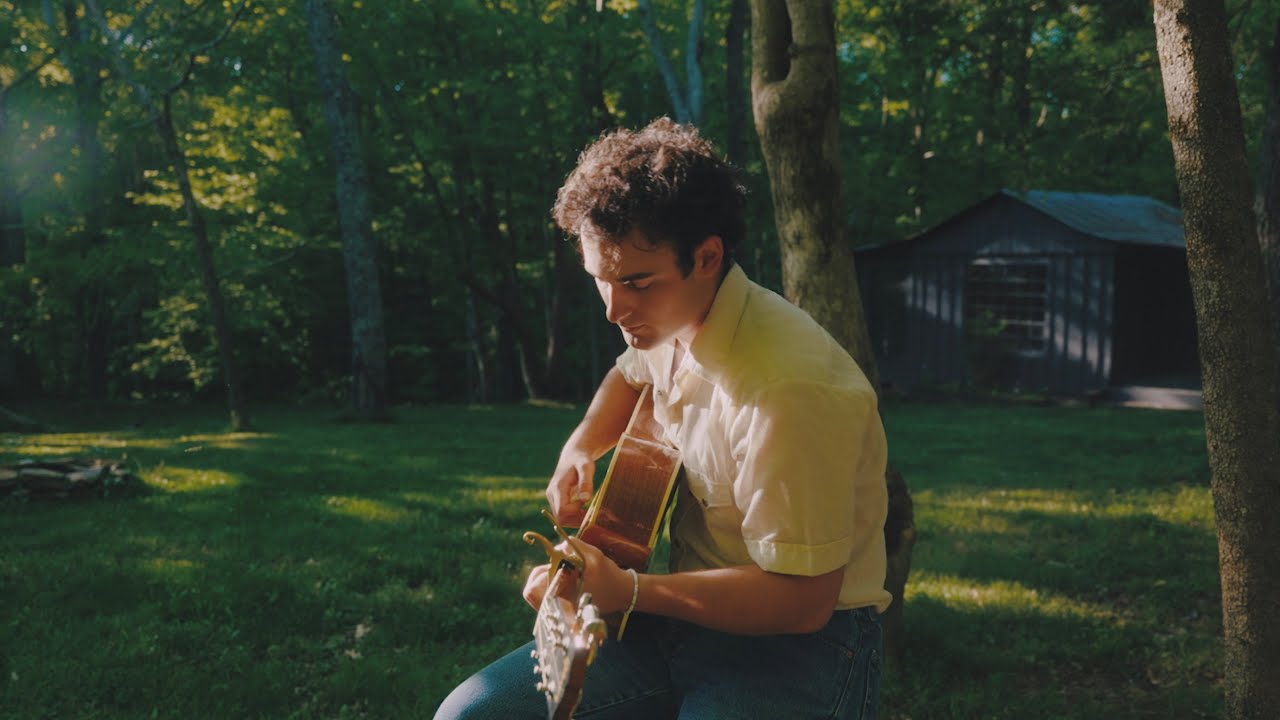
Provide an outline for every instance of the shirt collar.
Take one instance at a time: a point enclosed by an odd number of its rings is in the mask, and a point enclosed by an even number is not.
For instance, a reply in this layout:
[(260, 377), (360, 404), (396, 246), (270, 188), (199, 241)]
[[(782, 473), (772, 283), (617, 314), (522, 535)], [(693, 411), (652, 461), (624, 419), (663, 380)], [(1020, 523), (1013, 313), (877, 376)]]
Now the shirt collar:
[(719, 375), (729, 357), (738, 326), (746, 305), (751, 283), (739, 265), (735, 263), (722, 282), (710, 309), (691, 345), (689, 352), (698, 365), (713, 379)]

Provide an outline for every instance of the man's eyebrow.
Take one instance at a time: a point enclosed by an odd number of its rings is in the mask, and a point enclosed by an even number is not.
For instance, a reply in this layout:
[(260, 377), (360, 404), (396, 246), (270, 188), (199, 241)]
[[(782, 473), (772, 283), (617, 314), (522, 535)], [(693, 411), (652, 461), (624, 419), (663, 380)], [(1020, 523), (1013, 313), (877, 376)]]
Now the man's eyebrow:
[[(654, 271), (641, 271), (618, 277), (612, 282), (627, 283), (647, 279), (656, 275)], [(593, 277), (602, 280), (608, 280), (608, 278), (603, 277), (592, 272), (584, 266), (584, 270)]]

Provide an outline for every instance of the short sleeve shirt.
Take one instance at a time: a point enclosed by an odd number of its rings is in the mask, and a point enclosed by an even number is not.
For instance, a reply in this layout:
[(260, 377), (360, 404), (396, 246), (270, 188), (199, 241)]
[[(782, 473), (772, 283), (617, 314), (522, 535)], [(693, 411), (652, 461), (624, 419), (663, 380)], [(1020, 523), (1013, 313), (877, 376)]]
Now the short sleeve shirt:
[(855, 362), (811, 317), (775, 293), (750, 281), (736, 265), (723, 280), (709, 313), (677, 369), (672, 370), (675, 350), (671, 343), (647, 350), (627, 349), (616, 363), (631, 386), (654, 385), (655, 415), (670, 441), (681, 451), (685, 474), (672, 519), (672, 571), (754, 564), (770, 572), (811, 576), (846, 568), (837, 608), (874, 606), (883, 612), (892, 598), (884, 588), (886, 560), (883, 527), (887, 511), (885, 472), (887, 446), (873, 388)]

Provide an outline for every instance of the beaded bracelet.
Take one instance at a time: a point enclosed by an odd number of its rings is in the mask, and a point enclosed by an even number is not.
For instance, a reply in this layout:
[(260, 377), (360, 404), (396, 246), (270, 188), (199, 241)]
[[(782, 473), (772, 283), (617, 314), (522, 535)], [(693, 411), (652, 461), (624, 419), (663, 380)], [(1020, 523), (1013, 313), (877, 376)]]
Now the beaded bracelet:
[(624, 612), (619, 627), (617, 635), (617, 640), (621, 640), (628, 621), (631, 614), (635, 609), (638, 597), (639, 583), (638, 573), (633, 569), (629, 568), (625, 571), (630, 574), (633, 580), (633, 592), (629, 607)]

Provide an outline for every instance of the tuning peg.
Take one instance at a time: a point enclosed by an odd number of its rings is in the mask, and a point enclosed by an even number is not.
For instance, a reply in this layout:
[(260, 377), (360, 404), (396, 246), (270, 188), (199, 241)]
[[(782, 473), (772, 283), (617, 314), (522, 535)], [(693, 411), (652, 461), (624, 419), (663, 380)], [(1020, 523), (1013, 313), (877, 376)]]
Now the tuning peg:
[(536, 649), (532, 649), (530, 653), (530, 657), (536, 661), (539, 657), (538, 651)]

